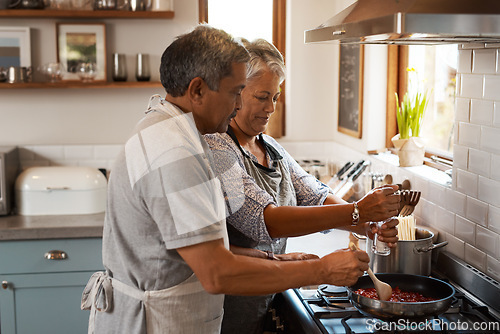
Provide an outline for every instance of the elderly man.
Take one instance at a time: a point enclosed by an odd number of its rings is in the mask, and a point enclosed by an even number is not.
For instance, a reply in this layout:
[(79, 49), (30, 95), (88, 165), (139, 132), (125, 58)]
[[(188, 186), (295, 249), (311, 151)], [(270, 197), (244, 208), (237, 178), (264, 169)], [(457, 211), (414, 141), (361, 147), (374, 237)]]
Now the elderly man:
[(219, 333), (222, 319), (224, 294), (260, 295), (312, 284), (328, 283), (339, 285), (353, 285), (368, 267), (369, 258), (364, 251), (341, 250), (319, 259), (285, 262), (267, 260), (233, 254), (228, 249), (225, 215), (226, 211), (220, 183), (213, 171), (210, 150), (203, 138), (203, 134), (226, 131), (229, 123), (241, 106), (241, 92), (246, 82), (246, 63), (249, 57), (245, 48), (225, 32), (201, 24), (191, 32), (177, 38), (165, 51), (161, 60), (161, 81), (167, 93), (165, 99), (152, 99), (146, 115), (138, 124), (112, 168), (103, 238), (103, 261), (106, 271), (94, 273), (83, 294), (82, 308), (91, 309), (88, 332), (105, 333)]

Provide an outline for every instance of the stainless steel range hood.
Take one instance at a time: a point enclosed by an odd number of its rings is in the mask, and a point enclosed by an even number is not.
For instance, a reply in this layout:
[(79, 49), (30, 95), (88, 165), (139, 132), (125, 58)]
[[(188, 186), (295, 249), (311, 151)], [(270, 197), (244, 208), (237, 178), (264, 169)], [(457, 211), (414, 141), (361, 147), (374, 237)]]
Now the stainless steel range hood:
[(485, 43), (500, 43), (500, 0), (359, 0), (345, 9), (317, 28), (305, 31), (305, 43), (337, 41), (344, 43), (369, 44), (423, 44), (468, 43), (472, 42)]

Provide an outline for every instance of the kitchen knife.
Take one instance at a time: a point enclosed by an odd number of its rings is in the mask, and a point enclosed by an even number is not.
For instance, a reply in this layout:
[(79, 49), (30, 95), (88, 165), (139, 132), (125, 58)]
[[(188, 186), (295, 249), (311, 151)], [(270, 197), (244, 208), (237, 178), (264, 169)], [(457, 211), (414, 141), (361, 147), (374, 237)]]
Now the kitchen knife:
[(371, 162), (367, 161), (362, 164), (360, 168), (354, 172), (352, 176), (348, 179), (344, 186), (336, 193), (337, 196), (345, 200), (346, 200), (352, 196), (353, 192), (353, 187), (355, 182), (364, 171), (370, 164), (370, 163)]
[(336, 194), (347, 182), (350, 177), (363, 165), (364, 161), (365, 160), (361, 160), (353, 167), (352, 168), (347, 175), (347, 177), (341, 180), (341, 182), (333, 189), (333, 193)]
[(332, 188), (338, 184), (342, 179), (343, 175), (355, 164), (353, 162), (349, 161), (328, 181), (327, 185), (331, 188)]

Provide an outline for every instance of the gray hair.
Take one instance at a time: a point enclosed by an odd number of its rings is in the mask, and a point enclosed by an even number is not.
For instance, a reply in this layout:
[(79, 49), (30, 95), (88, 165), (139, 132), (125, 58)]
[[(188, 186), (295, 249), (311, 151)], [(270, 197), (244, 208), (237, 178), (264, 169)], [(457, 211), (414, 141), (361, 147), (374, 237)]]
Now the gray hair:
[(257, 39), (251, 42), (244, 39), (241, 41), (250, 54), (250, 60), (247, 64), (247, 79), (250, 80), (261, 75), (263, 71), (268, 69), (273, 73), (279, 77), (281, 83), (285, 78), (286, 68), (285, 68), (283, 56), (274, 45), (263, 39)]
[(210, 89), (214, 91), (218, 90), (221, 79), (232, 74), (232, 63), (244, 63), (248, 61), (249, 57), (248, 53), (241, 43), (224, 31), (203, 24), (198, 26), (189, 33), (179, 36), (166, 49), (162, 55), (160, 69), (160, 76), (161, 82), (167, 93), (174, 97), (183, 96), (185, 93), (192, 79), (196, 77), (201, 77), (207, 84)]

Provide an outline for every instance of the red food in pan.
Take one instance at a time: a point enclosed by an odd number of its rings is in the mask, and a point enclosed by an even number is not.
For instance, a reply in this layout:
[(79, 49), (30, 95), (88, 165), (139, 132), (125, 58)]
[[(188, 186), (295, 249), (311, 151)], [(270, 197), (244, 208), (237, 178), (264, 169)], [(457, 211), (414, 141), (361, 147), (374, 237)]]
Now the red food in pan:
[[(402, 291), (397, 287), (393, 289), (391, 297), (388, 301), (395, 302), (422, 302), (435, 301), (435, 299), (429, 297), (425, 297), (421, 294), (416, 292), (410, 292)], [(359, 289), (353, 292), (359, 295), (369, 298), (374, 299), (379, 299), (376, 290), (373, 288), (368, 288), (366, 289)]]

